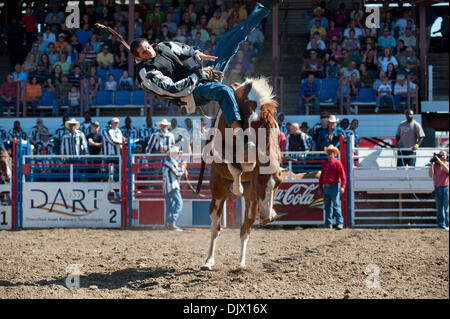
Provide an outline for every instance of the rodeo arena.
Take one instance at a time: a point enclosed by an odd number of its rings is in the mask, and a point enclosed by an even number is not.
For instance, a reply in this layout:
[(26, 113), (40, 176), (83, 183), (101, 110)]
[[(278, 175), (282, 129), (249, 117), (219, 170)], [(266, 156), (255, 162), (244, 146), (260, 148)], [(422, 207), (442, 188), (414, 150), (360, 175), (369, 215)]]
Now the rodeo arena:
[[(21, 0), (0, 2), (0, 299), (177, 299), (181, 302), (162, 309), (175, 318), (261, 316), (278, 317), (269, 300), (335, 299), (449, 299), (449, 73), (448, 68), (449, 2), (428, 0), (399, 1), (235, 0)], [(229, 300), (218, 306), (213, 300)]]

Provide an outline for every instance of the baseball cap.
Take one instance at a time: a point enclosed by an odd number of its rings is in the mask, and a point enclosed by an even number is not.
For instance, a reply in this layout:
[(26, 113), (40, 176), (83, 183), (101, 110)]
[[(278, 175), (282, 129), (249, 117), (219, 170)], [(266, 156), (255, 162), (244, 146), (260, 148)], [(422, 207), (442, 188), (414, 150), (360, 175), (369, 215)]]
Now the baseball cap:
[(61, 33), (57, 36), (60, 37), (64, 37), (65, 39), (66, 35), (63, 33)]
[(111, 119), (111, 123), (118, 123), (121, 121), (116, 117), (115, 117)]
[(91, 125), (99, 127), (100, 125), (98, 121), (94, 121), (96, 122), (91, 123)]

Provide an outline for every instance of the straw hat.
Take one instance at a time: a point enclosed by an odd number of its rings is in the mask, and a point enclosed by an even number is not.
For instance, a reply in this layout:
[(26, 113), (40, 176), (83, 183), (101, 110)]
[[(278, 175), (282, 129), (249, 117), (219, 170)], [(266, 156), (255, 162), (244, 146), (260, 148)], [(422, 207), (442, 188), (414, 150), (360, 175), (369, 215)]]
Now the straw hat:
[(179, 155), (183, 153), (182, 152), (179, 147), (180, 146), (173, 146), (171, 149), (166, 152), (166, 155), (171, 156)]
[(330, 144), (329, 146), (324, 148), (324, 152), (327, 153), (329, 151), (331, 151), (337, 156), (339, 153), (338, 147), (337, 149), (334, 145)]
[(65, 122), (65, 126), (68, 130), (69, 129), (69, 125), (71, 124), (75, 124), (76, 125), (75, 129), (78, 129), (80, 126), (80, 122), (79, 122), (74, 118), (72, 118), (72, 119)]
[(328, 119), (328, 123), (329, 122), (335, 123), (339, 121), (336, 117), (335, 115), (330, 115)]
[(171, 126), (171, 124), (172, 123), (168, 122), (168, 120), (164, 118), (162, 121), (156, 123), (156, 124), (158, 127), (165, 126)]

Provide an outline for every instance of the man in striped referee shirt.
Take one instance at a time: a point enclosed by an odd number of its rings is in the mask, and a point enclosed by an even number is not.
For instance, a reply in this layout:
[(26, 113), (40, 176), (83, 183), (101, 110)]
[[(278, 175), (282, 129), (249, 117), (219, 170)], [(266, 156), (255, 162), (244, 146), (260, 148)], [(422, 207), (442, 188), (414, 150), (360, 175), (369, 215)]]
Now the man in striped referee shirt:
[(119, 119), (115, 117), (111, 119), (111, 123), (109, 128), (105, 129), (103, 132), (104, 137), (103, 150), (103, 155), (120, 155), (123, 141), (123, 136), (121, 131), (119, 128), (119, 123), (120, 123)]
[(167, 155), (162, 169), (163, 175), (163, 190), (165, 197), (166, 227), (171, 230), (182, 231), (179, 227), (175, 225), (178, 217), (183, 207), (183, 203), (180, 191), (180, 180), (186, 167), (184, 162), (179, 165), (179, 160), (181, 152), (178, 146), (174, 146), (166, 153)]
[(65, 127), (70, 131), (62, 136), (60, 149), (61, 155), (84, 155), (88, 154), (88, 150), (87, 141), (84, 133), (79, 130), (80, 123), (74, 118), (65, 122)]

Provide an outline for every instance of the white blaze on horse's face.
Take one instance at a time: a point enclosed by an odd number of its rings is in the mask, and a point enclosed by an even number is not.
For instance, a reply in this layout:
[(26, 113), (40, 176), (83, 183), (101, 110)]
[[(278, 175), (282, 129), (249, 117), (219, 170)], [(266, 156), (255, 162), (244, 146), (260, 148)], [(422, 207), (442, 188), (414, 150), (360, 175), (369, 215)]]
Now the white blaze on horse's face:
[[(253, 113), (249, 117), (248, 121), (250, 127), (252, 122), (259, 120), (260, 110), (262, 105), (271, 101), (274, 99), (273, 89), (269, 84), (267, 78), (261, 77), (262, 78), (253, 79), (251, 88), (248, 94), (248, 100), (255, 102), (257, 106)], [(247, 85), (246, 81), (243, 85)]]

